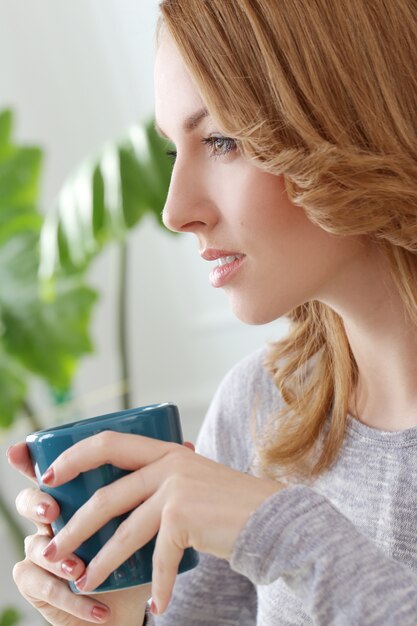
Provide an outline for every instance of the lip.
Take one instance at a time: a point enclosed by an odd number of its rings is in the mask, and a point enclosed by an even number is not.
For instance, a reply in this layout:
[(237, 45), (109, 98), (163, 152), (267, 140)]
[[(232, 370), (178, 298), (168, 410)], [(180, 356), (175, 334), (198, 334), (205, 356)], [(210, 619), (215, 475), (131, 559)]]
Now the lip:
[(219, 288), (225, 286), (236, 274), (240, 269), (245, 260), (246, 256), (244, 254), (228, 250), (209, 249), (205, 249), (199, 252), (201, 256), (204, 260), (213, 261), (223, 257), (237, 257), (232, 261), (223, 265), (218, 265), (211, 270), (209, 277), (210, 284), (215, 288)]
[(237, 251), (222, 250), (207, 248), (200, 251), (200, 256), (205, 260), (209, 261), (213, 261), (218, 259), (222, 257), (231, 256), (242, 256), (242, 253), (236, 252)]

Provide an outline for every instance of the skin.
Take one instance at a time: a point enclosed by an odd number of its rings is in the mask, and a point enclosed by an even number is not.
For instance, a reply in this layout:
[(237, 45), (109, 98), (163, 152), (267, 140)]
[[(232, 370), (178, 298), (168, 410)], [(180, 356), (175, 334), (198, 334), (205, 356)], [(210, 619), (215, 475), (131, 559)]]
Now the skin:
[[(335, 237), (309, 222), (302, 208), (293, 206), (287, 197), (283, 178), (262, 172), (240, 155), (232, 140), (221, 138), (221, 127), (212, 116), (206, 116), (191, 130), (185, 131), (183, 121), (205, 105), (170, 37), (164, 32), (160, 43), (155, 66), (155, 98), (157, 123), (176, 145), (177, 156), (163, 220), (170, 229), (195, 234), (199, 251), (209, 248), (231, 251), (245, 255), (241, 268), (224, 287), (235, 315), (245, 323), (260, 324), (276, 319), (298, 305), (314, 298), (326, 303), (341, 315), (359, 367), (359, 384), (357, 393), (362, 419), (371, 425), (393, 430), (416, 424), (417, 404), (416, 331), (405, 322), (404, 312), (378, 248), (364, 237)], [(229, 560), (235, 541), (251, 513), (282, 486), (277, 483), (240, 473), (196, 454), (192, 448), (129, 435), (113, 434), (111, 440), (105, 435), (96, 435), (64, 452), (53, 465), (54, 478), (47, 483), (56, 486), (93, 467), (110, 462), (133, 472), (105, 489), (82, 507), (51, 544), (47, 558), (43, 552), (51, 536), (49, 524), (58, 514), (57, 503), (37, 489), (26, 489), (17, 499), (18, 512), (35, 522), (39, 530), (28, 542), (27, 558), (15, 567), (14, 578), (23, 595), (56, 626), (91, 623), (91, 608), (98, 601), (63, 592), (61, 561), (73, 558), (77, 563), (71, 579), (87, 574), (84, 591), (95, 588), (108, 574), (159, 531), (154, 557), (153, 589), (127, 598), (112, 593), (112, 617), (125, 605), (124, 625), (141, 623), (131, 612), (151, 594), (160, 614), (169, 605), (178, 565), (184, 550), (188, 546)], [(122, 530), (107, 543), (86, 570), (72, 552), (110, 518), (132, 508)], [(18, 444), (9, 450), (9, 462), (18, 470), (34, 478), (25, 444)], [(47, 581), (59, 589), (60, 606), (54, 606), (56, 595), (41, 597)], [(41, 503), (49, 504), (48, 513), (42, 518), (37, 512)], [(209, 146), (206, 139), (215, 134), (217, 140)]]
[[(152, 596), (156, 615), (163, 613), (169, 604), (180, 561), (186, 548), (191, 546), (199, 551), (209, 553), (223, 559), (229, 559), (235, 542), (250, 515), (269, 497), (281, 488), (277, 482), (258, 478), (237, 471), (199, 455), (188, 447), (139, 436), (105, 432), (81, 441), (59, 456), (53, 465), (53, 477), (43, 481), (50, 486), (57, 486), (74, 478), (80, 473), (109, 462), (132, 473), (100, 490), (72, 517), (70, 521), (48, 544), (50, 549), (45, 553), (45, 541), (36, 536), (36, 559), (39, 565), (57, 574), (63, 560), (67, 560), (81, 543), (122, 510), (132, 510), (131, 514), (85, 569), (86, 582), (76, 584), (84, 592), (92, 591), (117, 567), (136, 550), (144, 545), (158, 532), (153, 558)], [(36, 585), (35, 578), (38, 573), (32, 567), (30, 589), (23, 594), (31, 601), (32, 593), (38, 598), (41, 591)], [(26, 516), (31, 498), (38, 499), (40, 495), (36, 492), (25, 497), (21, 509)], [(65, 610), (73, 612), (69, 593), (64, 599)], [(19, 589), (24, 590), (25, 579), (15, 576)], [(16, 452), (12, 448), (8, 455), (13, 459)], [(136, 624), (130, 618), (125, 624)], [(37, 579), (38, 586), (42, 580), (39, 575)], [(42, 501), (48, 501), (42, 493)], [(54, 621), (58, 625), (66, 622)]]
[[(76, 580), (85, 571), (85, 564), (74, 554), (69, 552), (64, 559), (53, 563), (44, 558), (42, 553), (53, 535), (50, 524), (59, 516), (59, 507), (55, 500), (35, 487), (28, 487), (18, 494), (16, 501), (17, 510), (26, 519), (35, 524), (37, 532), (25, 539), (25, 559), (17, 563), (13, 570), (13, 577), (23, 597), (38, 610), (47, 621), (54, 626), (81, 626), (93, 623), (106, 623), (110, 626), (135, 626), (142, 623), (146, 603), (151, 594), (150, 585), (131, 590), (126, 590), (109, 594), (93, 594), (89, 596), (76, 596), (70, 591), (66, 580)], [(37, 485), (26, 443), (19, 443), (10, 447), (7, 452), (9, 464)], [(107, 610), (107, 614), (98, 619), (93, 616), (92, 611), (96, 607)], [(63, 562), (73, 564), (73, 571), (67, 575), (61, 568)], [(42, 515), (41, 507), (46, 508), (46, 512)]]
[(366, 237), (332, 235), (310, 222), (302, 208), (293, 205), (287, 196), (283, 177), (263, 172), (241, 157), (238, 150), (214, 158), (202, 141), (211, 134), (221, 135), (221, 125), (212, 117), (206, 117), (192, 133), (184, 133), (181, 121), (202, 107), (204, 103), (169, 35), (164, 32), (158, 54), (155, 73), (156, 95), (156, 117), (159, 125), (176, 145), (177, 156), (164, 214), (164, 223), (173, 231), (194, 233), (200, 250), (207, 248), (223, 249), (246, 254), (244, 265), (224, 288), (235, 316), (248, 324), (261, 324), (277, 319), (298, 305), (313, 299), (326, 303), (341, 316), (359, 369), (359, 384), (351, 403), (351, 411), (357, 403), (357, 417), (370, 426), (386, 430), (399, 430), (417, 425), (417, 329), (406, 322), (403, 304), (390, 276), (388, 266), (376, 244)]

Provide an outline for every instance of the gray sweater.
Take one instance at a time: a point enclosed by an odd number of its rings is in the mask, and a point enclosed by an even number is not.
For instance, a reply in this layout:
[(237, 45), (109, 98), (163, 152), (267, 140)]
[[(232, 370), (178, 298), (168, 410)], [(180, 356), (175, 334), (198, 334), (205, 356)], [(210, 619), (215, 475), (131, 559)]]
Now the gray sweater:
[[(237, 539), (230, 562), (202, 553), (198, 567), (177, 577), (173, 598), (165, 614), (156, 618), (149, 616), (147, 623), (157, 626), (301, 626), (317, 624), (323, 626), (417, 626), (417, 428), (396, 432), (385, 432), (369, 428), (348, 415), (348, 427), (343, 447), (335, 465), (311, 485), (292, 485), (278, 492), (263, 503), (250, 517)], [(271, 378), (262, 366), (264, 348), (243, 360), (226, 376), (212, 402), (197, 441), (198, 453), (243, 472), (256, 473), (256, 454), (250, 431), (250, 417), (256, 402), (257, 414), (265, 418), (279, 408), (281, 400)]]

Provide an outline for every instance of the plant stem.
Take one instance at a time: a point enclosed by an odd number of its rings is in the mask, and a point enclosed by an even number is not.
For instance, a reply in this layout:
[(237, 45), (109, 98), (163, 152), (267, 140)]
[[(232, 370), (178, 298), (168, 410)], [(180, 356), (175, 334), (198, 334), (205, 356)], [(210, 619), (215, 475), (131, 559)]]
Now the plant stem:
[(24, 542), (25, 534), (19, 523), (18, 523), (13, 514), (11, 509), (7, 503), (2, 493), (0, 491), (0, 514), (5, 521), (9, 532), (14, 542), (19, 555), (24, 559)]
[(127, 238), (120, 243), (119, 250), (119, 264), (118, 287), (117, 301), (118, 313), (118, 347), (120, 366), (121, 379), (123, 387), (122, 398), (122, 403), (123, 409), (131, 408), (130, 385), (127, 327), (128, 323), (127, 314), (127, 305), (128, 259), (128, 249)]
[[(0, 490), (0, 515), (5, 521), (9, 532), (14, 542), (19, 555), (24, 559), (24, 543), (25, 533), (24, 531), (18, 522), (14, 514), (14, 510), (9, 506), (4, 496)], [(42, 427), (32, 408), (27, 400), (25, 400), (22, 406), (22, 408), (34, 430), (40, 430)]]
[(27, 399), (23, 403), (22, 407), (28, 419), (32, 426), (34, 431), (37, 431), (42, 429), (43, 427), (36, 416), (35, 412), (32, 408)]

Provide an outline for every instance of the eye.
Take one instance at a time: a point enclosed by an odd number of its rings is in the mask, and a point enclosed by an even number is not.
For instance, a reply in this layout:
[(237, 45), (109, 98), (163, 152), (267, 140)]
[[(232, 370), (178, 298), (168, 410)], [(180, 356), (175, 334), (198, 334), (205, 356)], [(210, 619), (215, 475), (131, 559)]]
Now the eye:
[(171, 159), (173, 166), (175, 163), (177, 155), (177, 151), (175, 150), (168, 150), (167, 152), (166, 150), (166, 155)]
[[(209, 153), (210, 157), (219, 157), (224, 156), (231, 152), (237, 150), (237, 144), (235, 140), (229, 137), (218, 135), (214, 135), (209, 137), (204, 138), (201, 140), (203, 144), (209, 146)], [(169, 150), (165, 153), (171, 160), (174, 166), (177, 156), (177, 150)]]
[(237, 149), (237, 145), (235, 140), (229, 137), (225, 137), (220, 135), (215, 135), (202, 139), (202, 144), (209, 146), (210, 150), (210, 157), (218, 157), (223, 156)]

